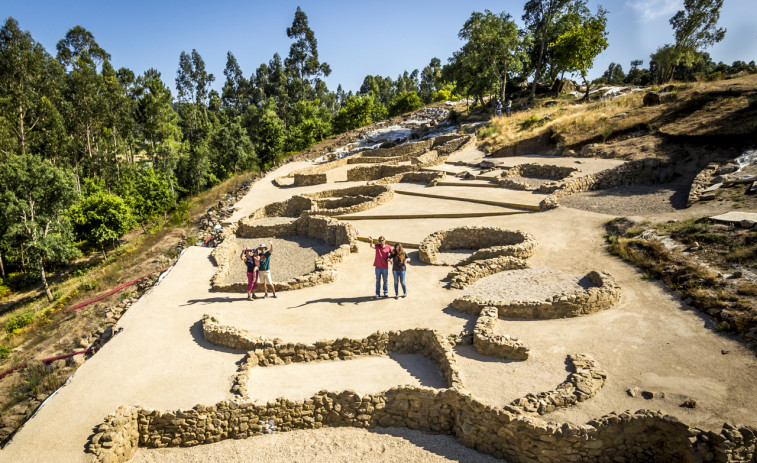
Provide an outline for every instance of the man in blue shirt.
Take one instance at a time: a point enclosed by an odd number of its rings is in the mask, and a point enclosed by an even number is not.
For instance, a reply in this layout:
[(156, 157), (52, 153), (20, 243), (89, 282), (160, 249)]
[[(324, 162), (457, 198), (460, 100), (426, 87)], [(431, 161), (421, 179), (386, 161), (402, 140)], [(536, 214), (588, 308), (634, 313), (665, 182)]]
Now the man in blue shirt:
[(258, 249), (260, 257), (259, 273), (260, 279), (264, 287), (264, 294), (263, 298), (268, 298), (268, 285), (271, 285), (273, 299), (277, 297), (272, 279), (270, 269), (270, 261), (273, 248), (273, 241), (269, 239), (270, 249), (264, 244), (260, 244)]

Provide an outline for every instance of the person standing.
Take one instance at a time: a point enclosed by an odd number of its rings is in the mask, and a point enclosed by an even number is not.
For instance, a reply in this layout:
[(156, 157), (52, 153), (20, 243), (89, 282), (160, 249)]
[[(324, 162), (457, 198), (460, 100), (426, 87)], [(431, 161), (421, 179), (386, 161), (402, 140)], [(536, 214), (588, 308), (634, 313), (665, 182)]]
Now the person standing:
[(263, 298), (268, 298), (268, 285), (271, 285), (273, 299), (277, 297), (271, 275), (270, 266), (271, 255), (273, 251), (273, 241), (269, 239), (270, 249), (264, 244), (260, 244), (258, 251), (260, 255), (260, 267), (259, 269), (260, 277), (264, 286), (264, 294)]
[(370, 247), (375, 249), (374, 268), (375, 266), (376, 288), (375, 297), (377, 300), (380, 296), (380, 291), (382, 288), (381, 281), (383, 277), (383, 293), (384, 297), (388, 297), (388, 260), (391, 253), (392, 249), (389, 245), (387, 245), (383, 236), (379, 236), (378, 244), (374, 244), (373, 238), (369, 235), (369, 243)]
[(399, 299), (398, 290), (398, 283), (401, 283), (403, 291), (403, 297), (407, 297), (407, 292), (405, 282), (406, 264), (409, 260), (401, 244), (400, 243), (396, 243), (391, 255), (392, 259), (393, 278), (394, 282), (395, 299)]
[(508, 99), (506, 103), (507, 103), (506, 109), (506, 113), (507, 117), (509, 117), (511, 116), (512, 106), (512, 100), (510, 99)]
[(257, 250), (252, 250), (246, 246), (241, 253), (241, 260), (245, 263), (247, 270), (248, 285), (247, 286), (247, 296), (248, 300), (256, 299), (254, 292), (257, 285), (258, 276), (259, 260), (257, 253)]

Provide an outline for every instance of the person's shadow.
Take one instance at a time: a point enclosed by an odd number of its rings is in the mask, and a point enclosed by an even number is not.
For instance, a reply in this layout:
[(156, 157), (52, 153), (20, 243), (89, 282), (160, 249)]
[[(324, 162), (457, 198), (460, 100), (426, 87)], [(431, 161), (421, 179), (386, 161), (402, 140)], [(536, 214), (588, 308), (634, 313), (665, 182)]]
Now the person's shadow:
[(332, 298), (325, 298), (310, 300), (296, 306), (288, 307), (288, 309), (293, 309), (301, 307), (312, 304), (321, 303), (325, 303), (341, 305), (351, 304), (356, 305), (360, 303), (366, 302), (374, 300), (374, 296), (358, 296), (356, 297)]
[(228, 303), (238, 301), (247, 301), (247, 296), (237, 297), (230, 296), (222, 297), (213, 297), (202, 299), (192, 299), (188, 300), (185, 304), (181, 304), (182, 306), (191, 305), (202, 303), (208, 304), (213, 303)]

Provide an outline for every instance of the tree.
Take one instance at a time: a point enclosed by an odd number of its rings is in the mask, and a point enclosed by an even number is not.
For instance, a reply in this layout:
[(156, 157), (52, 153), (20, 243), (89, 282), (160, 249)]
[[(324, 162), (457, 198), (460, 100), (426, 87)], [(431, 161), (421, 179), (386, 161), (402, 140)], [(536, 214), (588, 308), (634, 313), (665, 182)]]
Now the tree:
[(621, 65), (613, 62), (611, 62), (607, 70), (603, 73), (602, 78), (607, 84), (614, 85), (621, 85), (625, 79), (626, 76), (623, 70)]
[(332, 71), (328, 63), (321, 63), (318, 56), (317, 43), (314, 32), (310, 29), (307, 16), (298, 5), (291, 27), (286, 28), (287, 37), (293, 40), (285, 65), (291, 77), (292, 89), (290, 96), (296, 101), (312, 98), (311, 78), (319, 76), (328, 77)]
[(234, 116), (241, 114), (248, 103), (248, 98), (249, 82), (244, 77), (237, 61), (233, 54), (229, 51), (227, 54), (227, 61), (224, 73), (226, 80), (222, 92), (222, 98), (223, 104), (227, 111), (231, 111)]
[(138, 147), (146, 152), (152, 159), (155, 166), (168, 177), (172, 176), (178, 157), (174, 146), (180, 137), (180, 130), (178, 126), (178, 116), (171, 105), (172, 101), (171, 90), (162, 82), (160, 73), (156, 70), (151, 68), (137, 79), (138, 91), (139, 95), (135, 117), (140, 137), (138, 141)]
[(684, 0), (684, 9), (677, 12), (669, 21), (673, 29), (675, 37), (675, 44), (662, 46), (652, 57), (660, 65), (661, 75), (661, 82), (667, 82), (672, 78), (675, 66), (682, 64), (689, 67), (702, 59), (701, 51), (722, 40), (726, 34), (726, 29), (716, 27), (724, 0)]
[(419, 95), (426, 104), (431, 102), (433, 93), (438, 90), (443, 86), (441, 69), (442, 71), (441, 61), (436, 57), (431, 59), (430, 64), (422, 69), (419, 85)]
[(10, 136), (4, 140), (0, 139), (0, 152), (6, 154), (26, 154), (35, 137), (43, 138), (58, 131), (49, 125), (60, 123), (60, 117), (56, 103), (58, 99), (62, 75), (62, 69), (58, 64), (32, 36), (28, 31), (20, 31), (17, 20), (8, 17), (0, 30), (0, 107), (0, 120), (7, 123), (7, 132)]
[(423, 103), (417, 93), (413, 92), (408, 92), (403, 94), (398, 98), (394, 102), (389, 109), (389, 116), (392, 117), (416, 110), (424, 106)]
[(126, 170), (122, 176), (123, 180), (119, 185), (117, 192), (119, 196), (123, 198), (131, 211), (133, 217), (139, 224), (143, 224), (159, 214), (164, 214), (175, 206), (177, 196), (171, 184), (161, 173), (150, 167), (144, 168), (137, 166)]
[(585, 0), (576, 3), (569, 14), (573, 19), (573, 26), (565, 33), (560, 36), (554, 44), (550, 44), (555, 50), (556, 59), (564, 70), (568, 72), (578, 72), (581, 76), (586, 87), (586, 91), (584, 99), (588, 101), (590, 89), (590, 83), (587, 77), (588, 71), (592, 68), (594, 58), (608, 47), (606, 25), (606, 10), (598, 6), (596, 15), (592, 15), (585, 5)]
[(213, 134), (211, 142), (215, 155), (211, 161), (212, 170), (218, 179), (224, 179), (236, 174), (241, 169), (250, 168), (254, 154), (253, 146), (246, 132), (242, 127), (240, 123), (240, 118), (235, 118), (227, 124), (223, 125)]
[(556, 21), (555, 21), (565, 9), (572, 0), (528, 0), (524, 6), (524, 13), (522, 17), (526, 27), (534, 38), (534, 52), (533, 68), (534, 76), (530, 95), (529, 96), (529, 104), (532, 104), (535, 97), (536, 88), (543, 70), (544, 59)]
[(477, 97), (483, 105), (483, 95), (496, 89), (500, 98), (504, 99), (508, 74), (519, 70), (522, 62), (521, 49), (521, 39), (517, 28), (510, 15), (503, 12), (497, 15), (486, 9), (484, 13), (474, 11), (458, 34), (459, 38), (467, 41), (459, 51), (455, 52), (450, 60), (452, 71), (452, 79), (456, 81), (458, 88)]
[(340, 133), (367, 125), (386, 117), (386, 108), (382, 105), (372, 96), (358, 97), (360, 96), (352, 96), (347, 98), (344, 105), (334, 118), (333, 125), (336, 132)]
[(63, 263), (79, 255), (78, 250), (74, 247), (70, 224), (66, 217), (66, 212), (78, 199), (74, 177), (69, 171), (56, 167), (39, 157), (30, 155), (11, 156), (0, 171), (0, 210), (7, 223), (11, 224), (5, 232), (4, 239), (17, 240), (23, 253), (37, 263), (43, 285), (48, 299), (53, 300), (46, 277), (45, 266), (49, 263)]
[(74, 231), (80, 238), (100, 247), (105, 257), (108, 257), (104, 247), (108, 243), (114, 245), (116, 240), (129, 231), (133, 223), (132, 215), (125, 201), (120, 196), (102, 191), (98, 191), (86, 197), (78, 204), (70, 208), (69, 215), (74, 226)]

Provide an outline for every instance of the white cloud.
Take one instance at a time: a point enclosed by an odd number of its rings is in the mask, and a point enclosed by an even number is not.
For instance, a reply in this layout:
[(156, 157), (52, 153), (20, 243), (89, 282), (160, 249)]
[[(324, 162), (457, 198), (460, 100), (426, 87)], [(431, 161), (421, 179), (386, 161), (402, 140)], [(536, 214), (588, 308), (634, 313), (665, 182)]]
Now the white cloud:
[(683, 4), (682, 0), (627, 0), (625, 5), (639, 12), (645, 20), (653, 20), (665, 15), (671, 15), (682, 8)]

